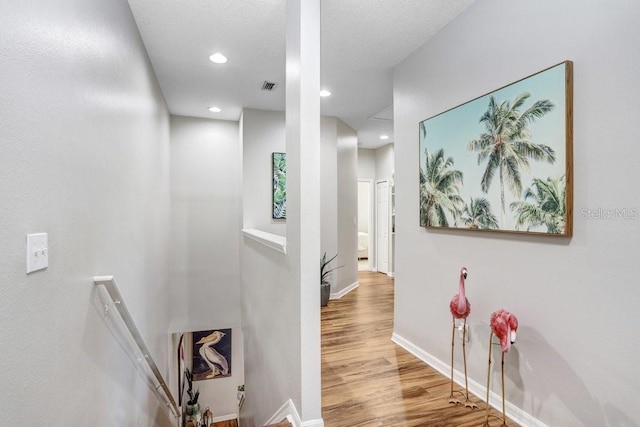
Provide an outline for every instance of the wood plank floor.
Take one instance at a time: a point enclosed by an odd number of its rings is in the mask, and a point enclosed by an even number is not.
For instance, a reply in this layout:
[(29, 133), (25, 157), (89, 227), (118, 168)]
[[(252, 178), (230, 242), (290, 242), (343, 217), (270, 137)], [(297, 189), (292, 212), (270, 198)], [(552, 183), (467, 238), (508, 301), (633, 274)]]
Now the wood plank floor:
[[(322, 308), (322, 413), (326, 427), (430, 426), (435, 427), (453, 426), (462, 427), (480, 426), (484, 425), (486, 405), (478, 399), (471, 395), (471, 399), (480, 407), (474, 410), (459, 405), (455, 406), (449, 404), (450, 383), (448, 379), (391, 341), (393, 326), (393, 279), (383, 274), (370, 272), (359, 272), (359, 288), (340, 299), (330, 301), (328, 306)], [(491, 426), (501, 426), (501, 419), (490, 417)], [(501, 414), (492, 409), (490, 414), (498, 418)], [(508, 420), (508, 426), (516, 426), (513, 422)]]

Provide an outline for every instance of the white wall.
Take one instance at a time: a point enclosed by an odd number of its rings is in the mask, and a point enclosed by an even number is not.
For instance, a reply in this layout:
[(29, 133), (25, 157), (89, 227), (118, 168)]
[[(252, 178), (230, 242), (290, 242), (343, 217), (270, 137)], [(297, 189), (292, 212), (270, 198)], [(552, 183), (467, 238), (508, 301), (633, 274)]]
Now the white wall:
[(358, 197), (357, 192), (357, 132), (340, 120), (336, 120), (337, 130), (337, 195), (338, 219), (337, 223), (338, 251), (337, 265), (345, 266), (333, 272), (336, 279), (332, 287), (332, 293), (337, 293), (356, 283), (358, 279), (357, 272), (357, 224), (358, 212), (357, 201)]
[[(301, 396), (288, 392), (296, 387), (294, 368), (298, 362), (295, 356), (300, 344), (291, 338), (296, 334), (296, 327), (300, 322), (300, 315), (281, 307), (291, 307), (293, 297), (300, 291), (291, 287), (289, 263), (286, 256), (244, 237), (241, 242), (242, 322), (245, 339), (245, 356), (246, 402), (241, 415), (243, 423), (251, 425), (264, 422), (264, 414), (273, 414), (284, 402), (283, 398), (299, 401)], [(334, 272), (332, 292), (338, 291), (357, 281), (356, 242), (356, 228), (353, 221), (357, 214), (356, 184), (357, 180), (356, 140), (354, 131), (337, 119), (322, 116), (320, 133), (321, 177), (321, 250), (331, 253), (352, 253), (351, 259), (337, 260), (346, 266)], [(245, 109), (241, 123), (244, 164), (243, 180), (244, 228), (255, 228), (276, 234), (284, 234), (285, 224), (272, 224), (270, 207), (271, 201), (271, 152), (285, 150), (284, 143), (285, 121), (284, 113)], [(264, 135), (278, 135), (282, 131), (283, 139), (268, 138)], [(267, 209), (255, 205), (259, 200)], [(340, 236), (346, 229), (352, 234)]]
[(320, 254), (326, 252), (328, 257), (334, 256), (338, 252), (338, 190), (339, 186), (338, 177), (339, 171), (338, 167), (337, 128), (337, 119), (333, 117), (321, 117), (321, 150), (320, 159), (321, 165), (320, 169), (321, 179), (320, 183), (321, 195), (321, 214), (320, 218), (321, 224), (321, 239)]
[(394, 144), (388, 144), (375, 149), (375, 156), (376, 178), (378, 180), (391, 180), (393, 176), (394, 172)]
[[(636, 425), (640, 412), (636, 402), (640, 389), (640, 371), (637, 366), (640, 337), (633, 326), (639, 321), (636, 262), (640, 248), (640, 222), (637, 218), (587, 219), (587, 209), (639, 209), (640, 197), (634, 186), (640, 177), (637, 166), (640, 147), (635, 141), (640, 132), (637, 77), (640, 66), (637, 43), (640, 2), (597, 2), (550, 1), (524, 2), (480, 0), (396, 68), (394, 80), (395, 138), (396, 164), (410, 167), (396, 167), (397, 211), (395, 333), (444, 363), (449, 360), (451, 320), (447, 304), (457, 289), (458, 270), (465, 264), (468, 268), (467, 290), (472, 309), (470, 319), (469, 372), (472, 380), (485, 384), (490, 312), (503, 307), (519, 316), (518, 342), (506, 358), (507, 400), (550, 426), (603, 426)], [(574, 60), (574, 236), (569, 239), (468, 232), (428, 231), (419, 227), (418, 197), (417, 122), (566, 59)]]
[(376, 180), (376, 163), (375, 150), (362, 148), (358, 148), (357, 152), (358, 156), (358, 179), (363, 180)]
[[(371, 200), (371, 214), (372, 222), (369, 228), (370, 237), (369, 241), (371, 257), (369, 260), (369, 268), (373, 269), (377, 268), (374, 262), (376, 259), (376, 240), (375, 196), (375, 180), (386, 180), (391, 181), (394, 175), (394, 144), (391, 143), (375, 149), (368, 149), (360, 148), (357, 150), (358, 156), (358, 180), (372, 180), (372, 190), (370, 194)], [(393, 271), (394, 259), (394, 252), (390, 252), (390, 271)]]
[[(375, 150), (362, 148), (357, 148), (358, 164), (358, 180), (364, 180), (369, 182), (369, 191), (368, 200), (369, 206), (366, 207), (367, 211), (370, 211), (370, 216), (368, 219), (369, 225), (368, 229), (369, 237), (369, 249), (368, 270), (374, 270), (376, 257), (375, 236), (376, 231), (375, 222), (375, 211), (374, 207), (375, 199), (376, 161), (375, 154)], [(361, 218), (359, 212), (359, 219)]]
[(289, 269), (286, 256), (251, 239), (244, 238), (241, 244), (241, 275), (242, 285), (241, 292), (242, 326), (244, 338), (245, 362), (245, 380), (246, 400), (241, 412), (241, 425), (262, 425), (288, 398), (300, 403), (300, 312), (292, 307), (299, 306), (299, 291), (288, 283)]
[[(321, 117), (321, 229), (321, 253), (326, 251), (328, 256), (338, 253), (337, 265), (346, 265), (332, 274), (332, 293), (336, 293), (357, 281), (357, 231), (353, 220), (357, 217), (357, 136), (355, 131), (339, 120), (333, 117)], [(286, 152), (284, 145), (285, 113), (261, 110), (244, 109), (242, 125), (243, 139), (243, 213), (244, 221), (243, 228), (255, 228), (275, 234), (285, 235), (286, 221), (271, 219), (271, 152)]]
[[(126, 0), (62, 0), (58, 1), (4, 2), (0, 9), (2, 36), (0, 79), (0, 231), (1, 323), (0, 346), (3, 350), (0, 386), (0, 410), (5, 425), (95, 425), (97, 419), (101, 425), (175, 425), (106, 326), (93, 282), (93, 275), (114, 275), (132, 315), (163, 375), (167, 375), (169, 308), (169, 116)], [(36, 232), (49, 233), (49, 268), (25, 275), (25, 235)]]
[(288, 161), (287, 204), (287, 262), (289, 269), (288, 284), (291, 296), (295, 298), (293, 305), (282, 307), (297, 313), (299, 324), (298, 334), (299, 338), (299, 382), (297, 386), (300, 399), (292, 398), (292, 402), (298, 408), (303, 425), (323, 427), (321, 404), (321, 368), (319, 283), (320, 270), (319, 263), (322, 228), (320, 219), (322, 201), (320, 193), (321, 171), (321, 148), (320, 79), (320, 0), (288, 0), (287, 5), (286, 58), (286, 144)]
[[(240, 305), (240, 268), (241, 188), (241, 146), (239, 138), (239, 124), (235, 122), (171, 116), (171, 284), (172, 318), (171, 332), (181, 332), (233, 328), (232, 345), (232, 377), (197, 382), (201, 395), (200, 402), (203, 409), (208, 405), (217, 417), (237, 413), (236, 387), (244, 383), (244, 365)], [(186, 343), (186, 361), (191, 362), (192, 341)]]
[[(240, 415), (242, 425), (262, 425), (288, 398), (300, 404), (300, 334), (299, 289), (292, 285), (289, 279), (291, 273), (287, 256), (247, 238), (242, 238), (241, 243), (241, 301), (245, 356), (245, 374), (246, 400)], [(271, 209), (271, 152), (286, 152), (284, 113), (245, 109), (241, 120), (243, 161), (243, 228), (254, 228), (280, 235), (286, 235), (286, 222), (273, 223)]]
[(239, 251), (241, 220), (241, 147), (237, 122), (171, 116), (171, 269), (172, 331), (177, 332), (240, 326), (240, 290)]
[(366, 181), (358, 181), (358, 231), (360, 232), (369, 233), (370, 195), (370, 191), (371, 183)]
[(249, 109), (244, 109), (242, 119), (243, 169), (243, 228), (253, 228), (282, 236), (286, 235), (286, 220), (272, 219), (272, 152), (286, 152), (284, 112)]

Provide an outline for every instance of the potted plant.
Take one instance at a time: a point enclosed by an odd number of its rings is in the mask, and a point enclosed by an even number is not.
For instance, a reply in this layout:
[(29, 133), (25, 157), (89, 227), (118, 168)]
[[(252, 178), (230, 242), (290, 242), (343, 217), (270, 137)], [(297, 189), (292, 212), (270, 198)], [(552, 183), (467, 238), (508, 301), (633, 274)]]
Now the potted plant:
[(333, 271), (344, 266), (340, 266), (332, 268), (328, 268), (328, 264), (332, 262), (338, 255), (338, 253), (328, 260), (327, 259), (327, 255), (325, 251), (320, 261), (321, 295), (321, 306), (327, 306), (329, 300), (331, 284), (328, 280), (328, 275)]
[(189, 397), (186, 407), (186, 414), (185, 421), (195, 421), (195, 425), (200, 425), (201, 415), (200, 406), (198, 402), (199, 394), (199, 390), (193, 391), (193, 374), (187, 367), (185, 370), (185, 375), (187, 383), (187, 393)]

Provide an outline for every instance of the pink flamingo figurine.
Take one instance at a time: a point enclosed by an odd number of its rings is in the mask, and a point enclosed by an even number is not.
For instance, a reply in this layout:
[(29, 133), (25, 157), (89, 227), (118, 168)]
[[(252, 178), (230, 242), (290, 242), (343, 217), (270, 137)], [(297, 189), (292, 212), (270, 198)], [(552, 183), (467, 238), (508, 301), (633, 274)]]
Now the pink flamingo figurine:
[[(459, 286), (459, 292), (452, 299), (450, 303), (450, 310), (453, 317), (452, 338), (451, 367), (451, 389), (449, 403), (456, 404), (464, 403), (466, 407), (475, 408), (478, 406), (469, 400), (466, 357), (466, 320), (470, 313), (470, 304), (465, 294), (465, 280), (467, 277), (467, 267), (462, 267), (460, 271)], [(465, 378), (465, 400), (462, 402), (454, 397), (453, 383), (454, 349), (455, 339), (456, 319), (463, 319), (463, 323), (462, 338), (464, 370)]]
[(515, 343), (518, 324), (516, 316), (503, 309), (492, 312), (490, 323), (492, 332), (490, 336), (487, 382), (487, 409), (484, 426), (489, 427), (489, 404), (490, 382), (492, 343), (494, 334), (500, 341), (500, 345), (502, 350), (501, 371), (502, 393), (502, 404), (503, 422), (501, 426), (506, 426), (505, 402), (504, 381), (504, 355), (511, 349), (511, 345)]

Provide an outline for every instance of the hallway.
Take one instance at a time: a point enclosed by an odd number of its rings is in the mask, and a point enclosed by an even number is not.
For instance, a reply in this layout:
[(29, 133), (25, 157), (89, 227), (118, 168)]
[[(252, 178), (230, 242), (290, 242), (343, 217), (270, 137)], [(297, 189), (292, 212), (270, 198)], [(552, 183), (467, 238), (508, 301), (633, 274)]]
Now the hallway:
[[(485, 415), (485, 404), (472, 396), (479, 408), (474, 410), (448, 404), (449, 380), (402, 348), (392, 342), (394, 298), (394, 279), (380, 273), (360, 271), (359, 276), (360, 287), (339, 300), (331, 300), (328, 306), (322, 308), (322, 401), (323, 417), (326, 427), (427, 426), (456, 426), (461, 427), (482, 426)], [(502, 421), (492, 418), (492, 425), (500, 425)], [(492, 409), (492, 415), (501, 415)]]

